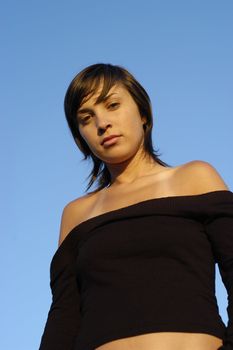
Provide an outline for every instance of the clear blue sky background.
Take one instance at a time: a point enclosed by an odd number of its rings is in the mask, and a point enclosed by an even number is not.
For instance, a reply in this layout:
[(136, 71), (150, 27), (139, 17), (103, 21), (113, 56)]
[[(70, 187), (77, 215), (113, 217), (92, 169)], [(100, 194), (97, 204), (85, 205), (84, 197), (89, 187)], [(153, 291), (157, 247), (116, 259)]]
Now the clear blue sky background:
[[(162, 160), (174, 166), (193, 160), (205, 160), (216, 168), (230, 188), (233, 189), (232, 135), (233, 125), (233, 69), (233, 0), (202, 0), (188, 1), (173, 0), (137, 1), (133, 0), (105, 1), (15, 1), (2, 2), (0, 18), (1, 48), (1, 164), (2, 186), (1, 207), (1, 242), (0, 267), (1, 279), (0, 300), (1, 304), (0, 349), (27, 350), (38, 349), (51, 301), (49, 282), (49, 264), (58, 244), (59, 225), (63, 207), (70, 201), (84, 194), (87, 183), (85, 179), (91, 169), (91, 163), (81, 162), (82, 156), (71, 137), (63, 112), (63, 99), (67, 86), (75, 74), (86, 66), (98, 62), (120, 64), (130, 70), (148, 91), (152, 101), (154, 113), (154, 146), (160, 150)], [(223, 321), (227, 322), (225, 290), (218, 273), (216, 283), (219, 306)]]

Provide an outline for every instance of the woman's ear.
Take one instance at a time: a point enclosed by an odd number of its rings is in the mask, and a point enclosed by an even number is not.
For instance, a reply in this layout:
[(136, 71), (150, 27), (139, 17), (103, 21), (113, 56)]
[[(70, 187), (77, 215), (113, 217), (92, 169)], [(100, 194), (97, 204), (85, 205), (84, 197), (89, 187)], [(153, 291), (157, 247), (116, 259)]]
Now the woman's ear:
[(145, 128), (147, 123), (147, 118), (143, 116), (144, 117), (141, 117), (143, 127)]

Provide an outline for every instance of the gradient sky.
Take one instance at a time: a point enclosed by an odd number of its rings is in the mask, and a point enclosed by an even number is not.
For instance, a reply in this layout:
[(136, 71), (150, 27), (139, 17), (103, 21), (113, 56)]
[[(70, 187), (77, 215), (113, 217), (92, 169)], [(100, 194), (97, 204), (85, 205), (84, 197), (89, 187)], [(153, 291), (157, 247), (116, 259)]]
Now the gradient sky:
[[(153, 140), (161, 155), (161, 159), (174, 166), (193, 160), (207, 161), (215, 167), (232, 191), (233, 185), (233, 163), (232, 159), (233, 141), (233, 69), (233, 4), (233, 0), (157, 1), (120, 0), (116, 1), (23, 1), (2, 2), (0, 18), (1, 48), (1, 104), (2, 122), (1, 135), (2, 177), (1, 224), (2, 228), (1, 245), (1, 326), (0, 349), (29, 350), (38, 349), (51, 301), (49, 282), (49, 264), (57, 248), (61, 213), (67, 203), (84, 194), (87, 183), (86, 178), (91, 169), (91, 163), (81, 161), (82, 155), (72, 139), (63, 113), (63, 98), (68, 85), (75, 74), (88, 65), (101, 62), (122, 65), (134, 74), (151, 96), (154, 114)], [(226, 305), (226, 293), (217, 269), (216, 290), (220, 313), (226, 324), (227, 320)]]

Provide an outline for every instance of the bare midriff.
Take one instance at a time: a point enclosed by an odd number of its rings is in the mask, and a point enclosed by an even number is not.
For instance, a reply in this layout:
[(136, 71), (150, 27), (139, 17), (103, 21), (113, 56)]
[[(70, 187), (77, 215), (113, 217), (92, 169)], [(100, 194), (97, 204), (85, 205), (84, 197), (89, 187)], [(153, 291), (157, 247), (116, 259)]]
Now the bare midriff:
[(157, 333), (151, 333), (130, 337), (118, 339), (107, 343), (95, 348), (95, 350), (217, 350), (222, 344), (222, 339), (212, 335), (200, 333), (166, 332), (159, 332)]

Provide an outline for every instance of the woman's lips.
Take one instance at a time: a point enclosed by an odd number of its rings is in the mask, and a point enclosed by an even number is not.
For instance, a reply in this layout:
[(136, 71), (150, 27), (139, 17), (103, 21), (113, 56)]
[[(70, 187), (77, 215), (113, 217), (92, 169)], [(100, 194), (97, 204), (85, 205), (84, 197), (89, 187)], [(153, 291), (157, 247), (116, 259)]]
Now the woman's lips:
[(117, 139), (121, 136), (117, 136), (113, 137), (111, 139), (107, 140), (103, 143), (103, 146), (111, 145), (117, 142)]

